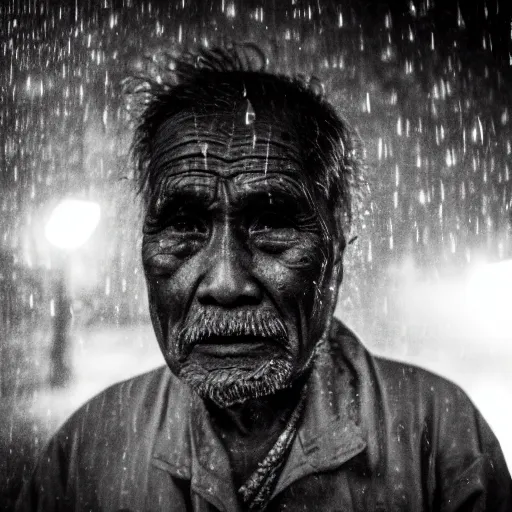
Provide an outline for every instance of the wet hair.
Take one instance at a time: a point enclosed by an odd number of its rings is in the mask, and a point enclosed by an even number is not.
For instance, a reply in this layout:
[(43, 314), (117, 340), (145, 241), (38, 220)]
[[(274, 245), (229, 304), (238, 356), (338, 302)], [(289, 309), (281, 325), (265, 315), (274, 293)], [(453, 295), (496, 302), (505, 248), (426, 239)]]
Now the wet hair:
[(164, 53), (149, 60), (139, 73), (126, 79), (123, 84), (128, 106), (134, 116), (136, 125), (132, 146), (138, 188), (147, 205), (158, 179), (156, 170), (151, 166), (152, 146), (158, 128), (167, 120), (176, 118), (177, 123), (183, 114), (189, 112), (212, 113), (232, 110), (244, 97), (249, 101), (257, 117), (262, 112), (278, 117), (292, 130), (301, 152), (304, 170), (317, 195), (326, 199), (328, 211), (333, 212), (335, 225), (342, 242), (346, 239), (352, 224), (355, 208), (364, 185), (360, 140), (347, 123), (325, 99), (321, 82), (317, 78), (292, 77), (266, 72), (266, 57), (257, 46), (245, 44), (210, 49), (204, 48), (177, 56)]

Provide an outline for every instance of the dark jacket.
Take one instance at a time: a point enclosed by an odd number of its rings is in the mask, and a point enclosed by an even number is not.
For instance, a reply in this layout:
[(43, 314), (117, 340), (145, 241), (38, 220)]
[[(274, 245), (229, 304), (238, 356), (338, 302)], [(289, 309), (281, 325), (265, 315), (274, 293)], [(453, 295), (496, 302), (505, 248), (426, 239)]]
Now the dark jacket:
[[(336, 323), (331, 342), (320, 350), (310, 379), (307, 403), (301, 424), (267, 511), (444, 511), (512, 511), (511, 480), (498, 443), (489, 427), (463, 392), (453, 384), (424, 370), (371, 356), (347, 329)], [(207, 412), (201, 400), (164, 367), (112, 387), (93, 399), (72, 416), (51, 441), (20, 497), (17, 510), (135, 511), (242, 511), (232, 481), (227, 454), (212, 429)]]

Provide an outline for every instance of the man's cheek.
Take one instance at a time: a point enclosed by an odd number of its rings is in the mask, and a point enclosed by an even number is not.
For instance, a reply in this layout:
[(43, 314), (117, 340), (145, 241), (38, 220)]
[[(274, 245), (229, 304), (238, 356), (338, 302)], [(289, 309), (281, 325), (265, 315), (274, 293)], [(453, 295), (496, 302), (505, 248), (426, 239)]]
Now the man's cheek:
[(186, 301), (180, 297), (180, 294), (175, 291), (173, 284), (174, 280), (170, 280), (165, 277), (147, 277), (147, 283), (149, 299), (150, 313), (151, 318), (159, 344), (164, 354), (168, 354), (171, 349), (172, 340), (176, 339), (176, 333), (179, 329), (181, 320), (184, 316), (184, 310), (183, 306)]
[(144, 239), (142, 247), (142, 259), (144, 268), (146, 275), (149, 279), (157, 279), (161, 276), (170, 277), (176, 272), (181, 265), (181, 260), (172, 252), (164, 247), (159, 239), (152, 239), (148, 240)]
[(150, 302), (155, 309), (154, 313), (162, 327), (162, 331), (166, 332), (168, 324), (176, 324), (183, 316), (184, 305), (189, 302), (187, 294), (192, 288), (190, 281), (190, 274), (183, 268), (187, 266), (183, 260), (162, 251), (158, 242), (143, 243), (143, 261)]
[(186, 283), (181, 283), (179, 276), (179, 272), (175, 272), (172, 276), (147, 276), (147, 283), (150, 297), (157, 306), (160, 317), (165, 315), (167, 319), (179, 319), (182, 315), (182, 311), (184, 304), (188, 303), (187, 292), (188, 288)]
[(322, 245), (314, 240), (308, 240), (308, 241), (292, 247), (284, 252), (276, 259), (280, 267), (279, 273), (286, 277), (287, 282), (293, 281), (298, 289), (306, 292), (305, 288), (311, 288), (311, 286), (316, 284), (322, 273), (322, 269), (327, 262), (326, 256), (322, 250)]
[(310, 296), (314, 294), (315, 280), (321, 266), (310, 258), (306, 259), (301, 256), (300, 258), (277, 258), (265, 256), (256, 260), (257, 275), (260, 275), (265, 286), (270, 293), (279, 302), (292, 303), (302, 302)]

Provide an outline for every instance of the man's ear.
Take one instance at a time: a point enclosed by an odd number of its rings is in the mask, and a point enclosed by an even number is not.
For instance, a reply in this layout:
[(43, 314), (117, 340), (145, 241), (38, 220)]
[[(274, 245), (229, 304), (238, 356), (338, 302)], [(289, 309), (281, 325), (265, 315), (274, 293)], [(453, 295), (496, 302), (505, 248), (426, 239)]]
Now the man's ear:
[(345, 246), (344, 241), (340, 243), (336, 243), (334, 247), (334, 256), (333, 275), (335, 276), (336, 284), (335, 284), (337, 291), (340, 286), (343, 279), (343, 258)]
[(336, 288), (339, 289), (341, 285), (343, 278), (344, 269), (342, 255), (336, 262), (335, 260), (336, 282)]

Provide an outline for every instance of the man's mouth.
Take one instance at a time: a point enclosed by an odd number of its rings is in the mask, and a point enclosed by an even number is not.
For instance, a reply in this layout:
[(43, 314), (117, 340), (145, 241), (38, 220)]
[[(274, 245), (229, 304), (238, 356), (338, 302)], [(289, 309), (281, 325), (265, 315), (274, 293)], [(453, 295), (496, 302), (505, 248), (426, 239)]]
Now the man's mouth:
[(274, 354), (278, 345), (272, 338), (248, 335), (234, 336), (224, 336), (214, 335), (206, 338), (195, 344), (192, 349), (192, 353), (208, 355), (214, 357), (229, 357), (266, 356)]

